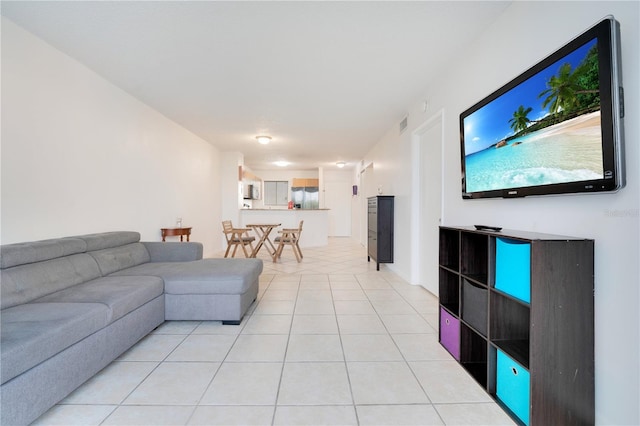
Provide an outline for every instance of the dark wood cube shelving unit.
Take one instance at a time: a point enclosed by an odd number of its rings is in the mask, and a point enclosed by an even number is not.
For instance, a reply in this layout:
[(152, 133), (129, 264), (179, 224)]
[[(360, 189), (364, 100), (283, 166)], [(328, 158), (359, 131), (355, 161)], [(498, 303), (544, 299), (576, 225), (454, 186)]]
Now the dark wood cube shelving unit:
[[(477, 230), (473, 227), (440, 227), (439, 293), (441, 317), (444, 313), (453, 316), (444, 328), (441, 324), (439, 338), (442, 343), (444, 333), (451, 333), (451, 324), (458, 322), (459, 346), (452, 354), (477, 382), (519, 423), (524, 423), (521, 417), (528, 417), (529, 425), (574, 425), (595, 423), (594, 358), (594, 240), (507, 230), (500, 232)], [(516, 243), (529, 245), (528, 273), (530, 300), (523, 300), (505, 291), (496, 288), (496, 262), (506, 262), (496, 254), (497, 239), (505, 239)], [(514, 360), (528, 373), (524, 414), (512, 411), (509, 401), (503, 402), (498, 394), (500, 378), (497, 360), (498, 351)], [(455, 349), (448, 334), (447, 344)]]
[(381, 263), (393, 263), (394, 259), (394, 196), (377, 196), (368, 198), (368, 262), (373, 258), (376, 262), (376, 269), (379, 270)]

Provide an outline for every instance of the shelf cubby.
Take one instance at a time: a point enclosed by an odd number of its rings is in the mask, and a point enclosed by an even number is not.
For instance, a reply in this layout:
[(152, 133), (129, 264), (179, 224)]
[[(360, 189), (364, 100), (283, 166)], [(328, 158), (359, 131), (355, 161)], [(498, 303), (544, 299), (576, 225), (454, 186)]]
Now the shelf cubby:
[(459, 315), (460, 292), (459, 279), (458, 275), (441, 267), (439, 269), (439, 293), (440, 305), (446, 308), (448, 311), (457, 316)]
[(463, 323), (460, 326), (460, 363), (479, 384), (485, 389), (487, 385), (487, 342), (485, 338)]
[(461, 274), (470, 279), (487, 286), (488, 279), (489, 239), (487, 235), (477, 234), (462, 233), (460, 239), (461, 243), (460, 254), (460, 270)]
[(456, 230), (443, 229), (440, 234), (439, 247), (439, 264), (453, 271), (459, 271), (459, 243), (460, 233)]
[(529, 307), (518, 301), (493, 290), (490, 297), (490, 330), (491, 342), (523, 365), (528, 368), (529, 364), (530, 317), (530, 311)]

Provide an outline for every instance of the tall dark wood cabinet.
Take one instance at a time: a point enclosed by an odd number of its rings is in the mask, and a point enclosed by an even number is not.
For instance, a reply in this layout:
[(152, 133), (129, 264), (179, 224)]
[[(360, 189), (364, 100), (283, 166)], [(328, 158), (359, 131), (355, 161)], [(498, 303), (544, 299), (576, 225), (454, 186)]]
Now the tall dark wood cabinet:
[(381, 263), (393, 263), (394, 259), (394, 196), (377, 196), (368, 198), (368, 262), (373, 258), (376, 262), (376, 269), (379, 270)]
[(594, 424), (594, 240), (515, 231), (479, 231), (472, 227), (440, 227), (439, 242), (439, 256), (440, 342), (453, 356), (517, 422), (527, 425), (573, 425)]

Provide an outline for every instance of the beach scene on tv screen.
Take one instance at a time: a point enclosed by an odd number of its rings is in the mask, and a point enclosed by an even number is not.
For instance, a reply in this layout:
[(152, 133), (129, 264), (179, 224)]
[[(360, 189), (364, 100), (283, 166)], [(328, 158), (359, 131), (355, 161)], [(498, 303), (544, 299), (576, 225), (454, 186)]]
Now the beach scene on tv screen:
[(597, 39), (593, 39), (505, 93), (463, 119), (466, 193), (591, 180), (603, 178), (603, 159), (601, 129)]

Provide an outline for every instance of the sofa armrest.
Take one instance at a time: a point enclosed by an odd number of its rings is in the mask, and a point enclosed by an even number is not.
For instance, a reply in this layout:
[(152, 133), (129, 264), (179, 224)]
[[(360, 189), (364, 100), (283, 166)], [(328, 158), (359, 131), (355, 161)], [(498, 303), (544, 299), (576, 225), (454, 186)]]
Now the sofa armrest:
[(169, 262), (192, 261), (203, 259), (203, 247), (201, 243), (197, 242), (142, 242), (148, 250), (152, 262)]

